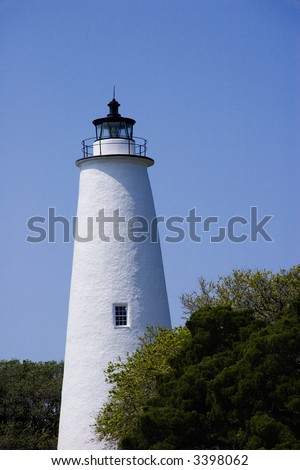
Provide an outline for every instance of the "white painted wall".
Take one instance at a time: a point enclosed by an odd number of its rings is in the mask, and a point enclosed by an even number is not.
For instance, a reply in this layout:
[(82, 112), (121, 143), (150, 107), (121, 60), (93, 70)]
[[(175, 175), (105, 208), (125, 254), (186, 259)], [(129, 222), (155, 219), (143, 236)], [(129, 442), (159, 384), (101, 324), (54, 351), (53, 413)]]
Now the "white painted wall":
[(96, 140), (93, 144), (93, 155), (96, 156), (100, 155), (121, 154), (128, 154), (135, 155), (135, 144), (134, 140), (118, 138), (113, 139), (111, 138), (109, 139)]
[[(170, 328), (170, 319), (160, 247), (159, 243), (150, 243), (149, 239), (141, 243), (132, 242), (126, 238), (125, 242), (116, 241), (112, 238), (109, 243), (99, 240), (97, 223), (94, 223), (93, 240), (89, 242), (81, 242), (75, 241), (70, 298), (63, 388), (58, 449), (101, 449), (104, 445), (93, 441), (93, 425), (98, 411), (107, 398), (108, 389), (103, 372), (109, 361), (113, 361), (119, 356), (124, 358), (127, 352), (134, 351), (138, 343), (137, 338), (145, 332), (146, 325), (158, 325)], [(111, 216), (115, 209), (120, 209), (120, 216), (143, 216), (150, 221), (156, 216), (147, 170), (152, 161), (144, 158), (115, 156), (84, 159), (78, 162), (80, 169), (80, 183), (78, 207), (78, 232), (81, 237), (85, 237), (87, 232), (87, 215), (95, 220), (100, 210), (104, 208), (106, 216)], [(113, 320), (113, 303), (128, 303), (129, 328), (115, 328)], [(112, 237), (112, 224), (105, 225), (105, 234)], [(121, 235), (126, 235), (126, 230), (120, 230)]]

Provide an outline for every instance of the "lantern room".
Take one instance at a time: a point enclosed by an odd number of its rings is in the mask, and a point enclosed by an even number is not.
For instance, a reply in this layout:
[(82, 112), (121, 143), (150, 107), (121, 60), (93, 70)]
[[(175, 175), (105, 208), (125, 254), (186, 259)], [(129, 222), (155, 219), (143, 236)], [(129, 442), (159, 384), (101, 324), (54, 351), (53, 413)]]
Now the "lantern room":
[(135, 120), (131, 119), (132, 118), (123, 117), (119, 114), (118, 109), (120, 105), (114, 97), (108, 104), (109, 108), (109, 112), (106, 117), (97, 119), (93, 121), (96, 129), (96, 140), (105, 139), (117, 138), (126, 139), (133, 139), (133, 125), (135, 124)]
[(82, 149), (84, 158), (104, 156), (125, 155), (146, 157), (146, 146), (147, 142), (145, 139), (133, 136), (133, 127), (136, 121), (130, 118), (121, 116), (119, 112), (119, 107), (120, 105), (113, 95), (113, 99), (108, 103), (109, 111), (106, 117), (98, 118), (93, 121), (96, 136), (82, 141)]

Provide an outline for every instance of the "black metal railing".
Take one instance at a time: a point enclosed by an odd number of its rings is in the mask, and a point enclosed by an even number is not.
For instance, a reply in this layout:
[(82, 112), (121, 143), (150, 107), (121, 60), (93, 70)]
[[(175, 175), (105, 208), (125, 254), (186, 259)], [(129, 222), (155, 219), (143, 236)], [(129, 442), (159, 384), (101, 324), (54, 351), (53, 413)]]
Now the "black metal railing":
[[(127, 150), (125, 154), (133, 156), (146, 157), (147, 147), (147, 140), (143, 138), (137, 137), (133, 137), (133, 139), (115, 138), (113, 142), (108, 141), (111, 139), (98, 139), (92, 138), (84, 139), (82, 142), (82, 148), (83, 158), (87, 158), (95, 156), (103, 156), (112, 154), (116, 154), (115, 153), (112, 148), (118, 144), (116, 140), (120, 140), (122, 145), (127, 146), (128, 141), (128, 145)], [(97, 143), (97, 152), (99, 148), (99, 154), (94, 155), (94, 143)], [(109, 152), (109, 146), (111, 146), (112, 152)], [(103, 151), (101, 150), (103, 146)]]

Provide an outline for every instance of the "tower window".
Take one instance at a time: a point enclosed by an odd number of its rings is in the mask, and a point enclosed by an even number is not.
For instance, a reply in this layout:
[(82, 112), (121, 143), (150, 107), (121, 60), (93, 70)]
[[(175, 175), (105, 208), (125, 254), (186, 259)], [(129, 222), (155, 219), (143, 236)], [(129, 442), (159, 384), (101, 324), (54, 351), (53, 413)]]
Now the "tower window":
[(120, 305), (120, 304), (114, 306), (114, 322), (116, 327), (119, 327), (128, 326), (128, 320), (127, 309), (127, 305), (125, 304)]

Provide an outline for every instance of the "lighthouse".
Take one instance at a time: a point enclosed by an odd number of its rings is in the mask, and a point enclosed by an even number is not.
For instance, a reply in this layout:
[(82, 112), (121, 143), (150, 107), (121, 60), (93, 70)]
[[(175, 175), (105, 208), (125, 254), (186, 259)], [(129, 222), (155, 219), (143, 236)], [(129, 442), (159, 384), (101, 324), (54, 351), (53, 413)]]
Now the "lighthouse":
[(79, 195), (78, 199), (68, 320), (58, 448), (62, 450), (103, 449), (105, 444), (95, 440), (94, 427), (97, 414), (108, 398), (109, 386), (105, 381), (104, 371), (109, 363), (134, 351), (138, 344), (138, 338), (144, 334), (148, 325), (170, 328), (170, 318), (160, 244), (158, 239), (155, 209), (147, 169), (155, 163), (147, 154), (146, 140), (134, 137), (133, 132), (135, 120), (120, 115), (118, 101), (114, 97), (108, 104), (109, 110), (107, 116), (93, 120), (95, 137), (83, 141), (83, 156), (75, 162), (80, 171)]

